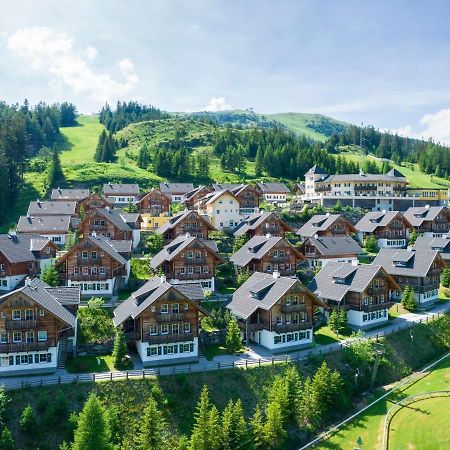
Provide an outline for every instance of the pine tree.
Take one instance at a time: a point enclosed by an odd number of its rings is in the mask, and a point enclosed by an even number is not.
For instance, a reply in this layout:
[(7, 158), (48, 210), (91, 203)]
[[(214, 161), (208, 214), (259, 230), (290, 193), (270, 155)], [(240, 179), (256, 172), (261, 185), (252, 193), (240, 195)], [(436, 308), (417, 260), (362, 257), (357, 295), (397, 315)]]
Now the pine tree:
[(256, 154), (255, 163), (255, 173), (256, 177), (260, 177), (262, 175), (264, 167), (264, 154), (261, 146), (258, 146), (258, 149)]
[(4, 427), (0, 435), (0, 449), (3, 450), (15, 450), (15, 445), (12, 433), (10, 431), (7, 427)]
[(335, 309), (329, 315), (328, 320), (328, 324), (329, 328), (337, 334), (338, 330), (338, 315)]
[(208, 448), (211, 450), (219, 450), (221, 446), (221, 438), (222, 436), (220, 424), (220, 416), (217, 407), (213, 404), (210, 409), (208, 420), (208, 428), (207, 430), (209, 443)]
[(286, 370), (283, 377), (285, 382), (286, 388), (287, 414), (287, 418), (291, 420), (295, 419), (299, 406), (299, 400), (301, 396), (302, 385), (302, 381), (298, 371), (294, 365), (289, 365)]
[(25, 433), (32, 433), (36, 430), (37, 424), (33, 409), (29, 403), (24, 409), (21, 416), (20, 421), (20, 426), (21, 430)]
[(150, 153), (147, 145), (145, 144), (140, 148), (139, 152), (137, 164), (139, 168), (147, 169), (147, 168), (150, 163)]
[(56, 186), (62, 186), (65, 182), (65, 178), (62, 169), (59, 154), (56, 149), (56, 146), (52, 150), (52, 158), (51, 160), (47, 178), (47, 182), (48, 190)]
[(112, 446), (110, 440), (109, 426), (105, 410), (96, 395), (93, 392), (89, 397), (79, 415), (77, 428), (74, 434), (74, 441), (72, 446), (72, 450), (112, 450)]
[(119, 327), (116, 329), (116, 333), (113, 352), (112, 354), (114, 366), (119, 369), (124, 367), (124, 363), (125, 357), (127, 353), (127, 348), (124, 333), (122, 329)]
[(190, 450), (210, 450), (210, 435), (209, 431), (210, 419), (210, 411), (212, 406), (209, 397), (208, 387), (204, 386), (201, 392), (199, 401), (196, 407), (196, 411), (194, 414), (194, 419), (195, 421), (190, 441)]
[(401, 303), (403, 307), (409, 311), (415, 311), (417, 308), (417, 302), (416, 302), (413, 288), (411, 286), (407, 285), (403, 290)]
[(257, 450), (265, 448), (266, 443), (265, 434), (264, 423), (264, 419), (261, 408), (258, 404), (255, 409), (254, 413), (250, 421), (250, 428), (252, 432), (252, 438), (254, 445)]
[(94, 160), (97, 162), (102, 162), (103, 160), (104, 147), (107, 139), (107, 134), (105, 129), (103, 129), (103, 130), (99, 137), (96, 149), (94, 156)]
[(284, 440), (286, 436), (286, 432), (283, 421), (284, 413), (282, 409), (282, 404), (278, 399), (273, 399), (269, 401), (266, 407), (266, 420), (264, 424), (264, 434), (266, 442), (273, 448), (281, 445)]
[(226, 335), (225, 344), (227, 351), (231, 353), (235, 353), (241, 349), (242, 345), (241, 341), (241, 336), (239, 328), (236, 321), (233, 317), (229, 322), (227, 326), (227, 331)]
[(374, 235), (369, 235), (364, 241), (364, 247), (367, 253), (377, 253), (378, 249), (378, 244), (376, 239)]
[(246, 435), (246, 425), (243, 413), (241, 401), (239, 400), (234, 403), (230, 399), (221, 416), (221, 448), (224, 450), (231, 450), (237, 447), (245, 441)]
[(442, 271), (441, 276), (441, 282), (442, 286), (446, 287), (446, 288), (450, 287), (450, 268), (446, 268)]
[(347, 315), (346, 311), (343, 308), (338, 311), (338, 327), (339, 331), (345, 330), (347, 327)]
[(59, 286), (60, 284), (59, 274), (55, 266), (56, 265), (47, 265), (42, 271), (41, 276), (41, 280), (48, 284), (50, 286)]
[(411, 246), (413, 246), (414, 245), (416, 241), (419, 236), (416, 230), (417, 229), (413, 229), (409, 236), (408, 244)]
[(162, 414), (158, 409), (156, 401), (151, 397), (147, 400), (146, 408), (145, 406), (143, 417), (140, 422), (139, 432), (137, 438), (137, 450), (158, 450), (163, 449), (167, 432), (167, 426)]

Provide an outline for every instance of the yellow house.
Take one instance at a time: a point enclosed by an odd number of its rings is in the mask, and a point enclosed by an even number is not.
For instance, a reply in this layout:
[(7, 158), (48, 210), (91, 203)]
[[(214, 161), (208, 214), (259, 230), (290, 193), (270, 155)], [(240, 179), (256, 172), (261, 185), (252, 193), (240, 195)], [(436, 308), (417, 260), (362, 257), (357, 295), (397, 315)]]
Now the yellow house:
[(448, 204), (449, 196), (449, 189), (433, 189), (429, 188), (412, 189), (408, 188), (407, 192), (407, 196), (413, 197), (417, 200), (424, 201), (438, 201), (440, 205), (445, 206)]
[(142, 213), (141, 216), (143, 220), (141, 224), (141, 230), (146, 231), (153, 231), (159, 228), (165, 224), (170, 218), (170, 216), (162, 214), (158, 216), (153, 216), (149, 213)]
[(240, 213), (240, 204), (237, 198), (228, 190), (221, 190), (223, 191), (213, 192), (200, 199), (197, 205), (199, 214), (207, 214), (212, 225), (218, 230), (231, 229), (237, 226), (243, 219), (243, 217)]

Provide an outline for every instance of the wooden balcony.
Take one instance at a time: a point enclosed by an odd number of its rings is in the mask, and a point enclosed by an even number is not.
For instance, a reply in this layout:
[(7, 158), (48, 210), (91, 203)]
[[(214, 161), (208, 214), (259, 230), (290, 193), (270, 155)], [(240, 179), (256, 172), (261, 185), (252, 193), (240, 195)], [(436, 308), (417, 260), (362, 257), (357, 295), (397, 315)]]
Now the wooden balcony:
[(297, 304), (293, 304), (287, 305), (285, 304), (281, 305), (281, 309), (283, 313), (290, 313), (295, 312), (306, 311), (306, 305), (303, 303), (299, 303)]
[(64, 274), (64, 279), (69, 279), (72, 281), (81, 281), (88, 282), (105, 281), (119, 275), (120, 274), (114, 275), (113, 275), (109, 273), (104, 273), (106, 274), (82, 274), (68, 275)]
[(185, 315), (182, 311), (181, 313), (163, 313), (157, 314), (156, 318), (157, 322), (176, 322), (183, 321), (185, 317)]
[(381, 310), (388, 309), (392, 306), (393, 306), (394, 302), (382, 302), (384, 303), (380, 303), (369, 305), (363, 305), (361, 310), (365, 312), (372, 312)]
[(52, 347), (56, 346), (56, 340), (49, 340), (44, 342), (30, 342), (12, 343), (8, 343), (0, 344), (0, 353), (14, 353), (18, 352), (39, 351), (45, 351)]
[(257, 331), (264, 329), (264, 323), (260, 322), (256, 323), (248, 323), (246, 326), (245, 322), (239, 322), (240, 329), (245, 332), (247, 330), (248, 332), (252, 332)]
[(37, 328), (38, 322), (36, 319), (30, 319), (26, 320), (6, 320), (5, 325), (5, 329), (8, 330), (20, 330), (33, 329)]
[(361, 186), (357, 185), (355, 187), (354, 185), (354, 190), (357, 191), (376, 191), (378, 187), (375, 185), (365, 185)]
[(278, 333), (283, 333), (308, 329), (312, 329), (313, 328), (313, 324), (309, 321), (304, 321), (306, 322), (291, 323), (285, 324), (278, 324), (274, 323), (273, 326), (273, 330)]
[(271, 260), (275, 263), (279, 263), (288, 262), (291, 260), (291, 256), (289, 255), (278, 256), (272, 255)]
[(148, 335), (148, 342), (150, 345), (154, 344), (171, 343), (178, 342), (191, 341), (195, 338), (193, 333), (179, 333), (177, 334), (152, 335)]
[(190, 257), (186, 257), (184, 258), (184, 262), (186, 265), (199, 264), (205, 264), (207, 261), (208, 260), (204, 257), (196, 257), (188, 258)]

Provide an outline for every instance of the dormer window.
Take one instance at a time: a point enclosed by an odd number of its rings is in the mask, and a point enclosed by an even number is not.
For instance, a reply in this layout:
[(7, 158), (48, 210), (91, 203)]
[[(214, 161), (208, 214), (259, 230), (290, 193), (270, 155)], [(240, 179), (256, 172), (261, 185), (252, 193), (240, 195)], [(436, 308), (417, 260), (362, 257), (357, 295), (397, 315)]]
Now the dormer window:
[(334, 280), (336, 284), (345, 284), (345, 278), (339, 277), (335, 277)]
[(397, 267), (406, 267), (406, 262), (404, 261), (394, 261), (394, 265)]

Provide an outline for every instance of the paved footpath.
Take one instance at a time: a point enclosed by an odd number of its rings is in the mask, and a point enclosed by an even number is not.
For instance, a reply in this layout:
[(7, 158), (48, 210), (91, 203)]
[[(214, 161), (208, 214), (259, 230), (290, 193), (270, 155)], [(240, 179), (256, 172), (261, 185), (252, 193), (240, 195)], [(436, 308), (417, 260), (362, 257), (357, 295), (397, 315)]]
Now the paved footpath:
[[(142, 365), (138, 366), (136, 370), (125, 372), (108, 372), (95, 375), (91, 373), (75, 375), (69, 373), (65, 370), (58, 370), (54, 373), (45, 375), (23, 376), (0, 378), (0, 384), (4, 385), (6, 389), (14, 389), (24, 385), (53, 384), (80, 381), (98, 381), (111, 379), (138, 378), (153, 375), (167, 375), (178, 373), (203, 372), (235, 367), (252, 366), (289, 360), (301, 360), (312, 354), (321, 354), (339, 350), (346, 341), (342, 341), (326, 345), (316, 345), (315, 347), (283, 354), (274, 355), (266, 349), (258, 345), (252, 344), (247, 348), (245, 352), (238, 355), (224, 355), (216, 356), (211, 362), (202, 356), (198, 364), (165, 366), (157, 368), (143, 370)], [(364, 337), (369, 338), (386, 335), (403, 328), (409, 327), (418, 322), (432, 318), (436, 314), (450, 311), (450, 300), (439, 304), (432, 309), (425, 312), (404, 314), (391, 321), (385, 326), (364, 332)]]

